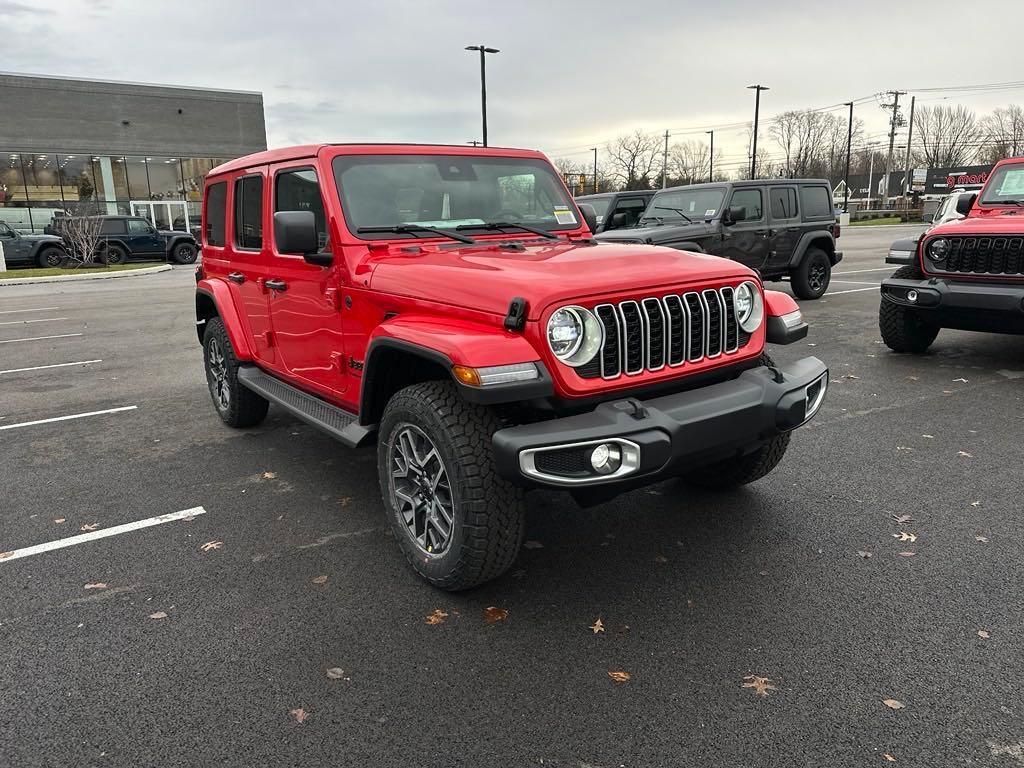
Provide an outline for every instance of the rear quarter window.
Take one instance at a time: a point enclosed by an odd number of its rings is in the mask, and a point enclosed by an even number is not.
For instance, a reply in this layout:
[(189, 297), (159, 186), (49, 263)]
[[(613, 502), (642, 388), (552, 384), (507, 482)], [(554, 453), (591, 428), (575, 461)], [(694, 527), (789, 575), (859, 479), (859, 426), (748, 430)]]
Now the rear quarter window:
[(804, 219), (834, 219), (835, 215), (833, 210), (830, 191), (823, 186), (805, 186), (800, 188), (800, 199)]
[(214, 246), (225, 246), (226, 240), (227, 182), (219, 182), (209, 185), (207, 189), (204, 222), (204, 237), (207, 244)]

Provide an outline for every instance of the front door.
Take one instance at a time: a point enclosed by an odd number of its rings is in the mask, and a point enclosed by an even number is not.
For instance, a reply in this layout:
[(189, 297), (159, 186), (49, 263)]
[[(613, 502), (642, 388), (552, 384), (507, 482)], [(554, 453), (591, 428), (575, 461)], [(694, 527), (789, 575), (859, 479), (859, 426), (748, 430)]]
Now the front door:
[(6, 223), (0, 221), (0, 244), (3, 248), (5, 262), (9, 265), (21, 264), (27, 260), (29, 254), (26, 241), (18, 236)]
[(721, 251), (718, 255), (731, 259), (754, 269), (760, 269), (767, 259), (769, 248), (768, 226), (766, 213), (764, 209), (763, 190), (757, 187), (742, 187), (734, 189), (728, 207), (745, 207), (745, 216), (728, 227), (723, 226)]
[(165, 250), (165, 242), (158, 234), (156, 228), (147, 220), (143, 218), (128, 218), (127, 223), (127, 230), (126, 240), (132, 255), (142, 255), (163, 254)]
[(762, 271), (766, 275), (788, 272), (790, 262), (802, 235), (801, 223), (796, 186), (781, 185), (768, 187), (770, 227), (769, 236), (769, 254)]
[[(272, 321), (281, 364), (289, 375), (318, 390), (325, 396), (340, 398), (348, 386), (348, 369), (344, 355), (341, 308), (341, 256), (336, 253), (334, 263), (327, 267), (308, 263), (301, 255), (280, 253), (273, 242), (270, 248), (267, 286), (269, 290)], [(272, 168), (271, 211), (311, 211), (315, 214), (320, 250), (324, 254), (332, 251), (317, 170), (309, 166), (282, 165)]]

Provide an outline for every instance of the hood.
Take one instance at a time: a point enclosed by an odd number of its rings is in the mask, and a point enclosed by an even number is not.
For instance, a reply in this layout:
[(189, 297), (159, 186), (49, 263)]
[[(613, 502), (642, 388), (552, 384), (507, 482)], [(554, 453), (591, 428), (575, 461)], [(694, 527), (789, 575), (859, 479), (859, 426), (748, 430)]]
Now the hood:
[(931, 229), (926, 234), (930, 238), (942, 235), (959, 236), (1007, 234), (1024, 236), (1024, 208), (1019, 209), (1010, 209), (1008, 214), (1004, 208), (998, 213), (991, 213), (981, 216), (973, 215), (969, 217), (944, 223)]
[(596, 235), (596, 239), (603, 242), (613, 242), (658, 244), (676, 242), (704, 237), (717, 231), (718, 224), (714, 221), (695, 220), (691, 225), (685, 222), (613, 230)]
[(755, 276), (751, 270), (731, 260), (667, 248), (609, 243), (561, 242), (526, 244), (521, 251), (481, 242), (473, 246), (453, 247), (424, 244), (418, 253), (404, 252), (402, 246), (393, 243), (385, 253), (371, 255), (363, 267), (373, 271), (369, 281), (372, 290), (479, 310), (504, 316), (512, 299), (520, 296), (528, 302), (528, 319), (535, 321), (549, 304), (576, 301), (607, 294), (640, 293), (702, 281)]
[(62, 242), (62, 238), (59, 236), (47, 234), (24, 234), (20, 236), (24, 240), (32, 242), (41, 242), (45, 241), (52, 242)]
[(166, 238), (184, 235), (187, 236), (192, 236), (190, 232), (182, 230), (158, 230), (158, 235)]

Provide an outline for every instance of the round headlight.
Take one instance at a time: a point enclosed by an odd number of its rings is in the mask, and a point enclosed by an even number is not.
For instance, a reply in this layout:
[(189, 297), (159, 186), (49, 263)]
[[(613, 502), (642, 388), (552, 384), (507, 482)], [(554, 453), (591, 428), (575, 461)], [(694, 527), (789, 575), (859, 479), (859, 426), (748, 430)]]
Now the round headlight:
[(937, 262), (942, 261), (946, 258), (950, 250), (950, 240), (940, 237), (930, 242), (928, 246), (927, 253), (930, 259)]
[(603, 326), (588, 309), (576, 306), (567, 306), (559, 309), (552, 314), (547, 325), (547, 339), (552, 352), (558, 360), (572, 367), (582, 366), (592, 360), (600, 348), (603, 336)]
[(764, 312), (763, 300), (760, 292), (755, 284), (751, 282), (745, 282), (736, 288), (734, 298), (735, 309), (740, 327), (747, 333), (752, 333), (762, 324)]

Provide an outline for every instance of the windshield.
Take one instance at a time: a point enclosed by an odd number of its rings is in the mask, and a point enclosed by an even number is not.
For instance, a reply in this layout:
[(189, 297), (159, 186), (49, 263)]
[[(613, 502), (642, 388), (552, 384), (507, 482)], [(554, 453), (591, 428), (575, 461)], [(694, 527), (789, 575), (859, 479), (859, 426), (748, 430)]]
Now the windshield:
[(712, 218), (720, 213), (725, 190), (719, 187), (671, 190), (657, 193), (651, 200), (641, 220), (650, 219), (689, 219), (694, 220)]
[(602, 222), (606, 214), (613, 198), (609, 197), (596, 197), (578, 198), (576, 202), (590, 204), (595, 210), (598, 223)]
[(994, 172), (983, 190), (980, 203), (984, 205), (992, 205), (1009, 204), (1013, 200), (1024, 204), (1024, 163), (1002, 166)]
[(369, 228), (409, 227), (408, 231), (364, 232), (366, 239), (424, 236), (425, 232), (415, 230), (416, 226), (443, 230), (468, 229), (495, 222), (520, 223), (547, 231), (573, 229), (579, 227), (576, 211), (562, 184), (549, 165), (542, 160), (472, 156), (401, 155), (338, 156), (333, 165), (345, 218), (352, 233)]

